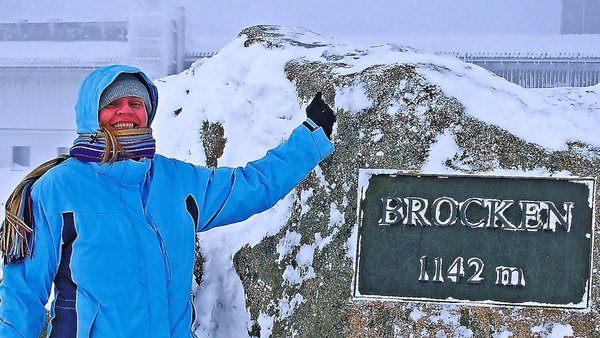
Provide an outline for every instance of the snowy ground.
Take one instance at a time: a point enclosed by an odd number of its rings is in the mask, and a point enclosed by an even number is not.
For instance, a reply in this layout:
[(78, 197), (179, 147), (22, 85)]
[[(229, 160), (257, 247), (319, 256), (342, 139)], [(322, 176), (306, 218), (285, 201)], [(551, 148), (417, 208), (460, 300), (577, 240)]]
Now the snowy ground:
[[(282, 49), (267, 50), (257, 43), (245, 49), (242, 37), (230, 43), (215, 56), (185, 72), (156, 81), (160, 94), (160, 100), (157, 117), (153, 125), (159, 153), (201, 165), (206, 163), (198, 131), (204, 121), (219, 122), (224, 126), (227, 142), (223, 156), (219, 160), (220, 166), (238, 166), (260, 157), (269, 149), (277, 145), (289, 135), (293, 128), (305, 120), (304, 108), (308, 102), (299, 102), (293, 84), (288, 81), (283, 71), (286, 61), (297, 58), (319, 61), (324, 50), (340, 53), (365, 46), (337, 45), (310, 49), (288, 46)], [(594, 147), (600, 147), (600, 135), (597, 131), (600, 121), (600, 85), (586, 88), (524, 89), (495, 76), (480, 68), (465, 64), (454, 58), (409, 52), (403, 53), (390, 46), (379, 46), (369, 50), (367, 55), (359, 59), (345, 58), (350, 65), (347, 72), (356, 72), (370, 65), (402, 62), (438, 64), (452, 70), (441, 72), (423, 68), (422, 72), (431, 82), (439, 85), (447, 95), (456, 97), (466, 108), (467, 113), (485, 122), (497, 125), (525, 140), (553, 150), (565, 149), (568, 141), (582, 141)], [(245, 310), (243, 289), (232, 263), (232, 255), (246, 244), (254, 245), (266, 236), (276, 233), (289, 217), (293, 198), (292, 193), (270, 210), (236, 225), (212, 230), (199, 235), (202, 251), (206, 259), (204, 281), (196, 291), (196, 305), (198, 316), (196, 332), (201, 337), (247, 337), (249, 315)], [(430, 173), (448, 173), (441, 160), (457, 152), (458, 148), (449, 135), (443, 133), (431, 150), (429, 160), (421, 170)], [(31, 168), (15, 171), (8, 168), (0, 168), (0, 200), (5, 201), (13, 187)], [(349, 92), (339, 92), (334, 106), (355, 109), (371, 105), (359, 88)], [(558, 324), (549, 328), (540, 328), (539, 332), (551, 337), (561, 337), (573, 333), (569, 325)], [(335, 43), (330, 39), (302, 32), (297, 38), (313, 41), (317, 40)], [(501, 174), (548, 175), (543, 168), (533, 172), (501, 172)], [(512, 333), (508, 332), (497, 337), (508, 337)], [(177, 117), (174, 112), (181, 108), (181, 112)], [(300, 33), (290, 32), (292, 36)]]

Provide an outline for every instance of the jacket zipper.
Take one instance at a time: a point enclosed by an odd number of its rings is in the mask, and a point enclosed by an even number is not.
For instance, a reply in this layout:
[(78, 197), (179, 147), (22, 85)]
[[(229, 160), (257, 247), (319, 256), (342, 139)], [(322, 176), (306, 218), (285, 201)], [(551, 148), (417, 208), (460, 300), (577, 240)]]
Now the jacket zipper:
[[(143, 213), (148, 222), (149, 226), (153, 229), (158, 240), (162, 255), (163, 259), (163, 265), (164, 265), (168, 284), (171, 280), (171, 269), (165, 244), (163, 238), (153, 220), (152, 217), (147, 214), (145, 206), (146, 202), (144, 199), (144, 195), (142, 192), (142, 201), (141, 199)], [(151, 168), (146, 174), (144, 181), (141, 187), (146, 187), (146, 181), (149, 175)]]
[(165, 246), (163, 238), (158, 228), (154, 223), (153, 219), (149, 216), (147, 215), (145, 209), (143, 214), (147, 217), (148, 223), (155, 233), (157, 237), (162, 254), (163, 259), (163, 263), (165, 267), (166, 276), (167, 278), (167, 282), (171, 282), (171, 269), (168, 256), (168, 253)]

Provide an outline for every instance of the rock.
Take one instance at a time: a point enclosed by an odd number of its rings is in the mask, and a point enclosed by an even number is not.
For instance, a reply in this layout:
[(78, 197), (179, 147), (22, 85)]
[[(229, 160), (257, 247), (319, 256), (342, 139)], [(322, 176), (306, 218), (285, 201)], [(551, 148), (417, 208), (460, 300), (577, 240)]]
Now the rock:
[[(324, 38), (310, 31), (272, 26), (253, 26), (240, 32), (246, 48), (257, 44), (272, 50), (303, 48), (307, 50), (323, 49), (319, 58), (292, 58), (285, 66), (285, 76), (295, 85), (299, 102), (308, 102), (316, 91), (322, 91), (324, 100), (334, 108), (338, 123), (332, 139), (337, 150), (298, 186), (290, 219), (279, 232), (256, 245), (243, 247), (234, 257), (234, 264), (244, 287), (247, 309), (253, 322), (248, 334), (261, 337), (260, 315), (273, 318), (272, 337), (384, 337), (439, 336), (489, 337), (509, 332), (516, 337), (532, 336), (534, 332), (549, 333), (554, 323), (570, 324), (576, 337), (600, 336), (598, 279), (595, 271), (590, 311), (569, 311), (550, 308), (486, 307), (410, 302), (370, 302), (352, 300), (353, 261), (352, 240), (355, 242), (358, 174), (360, 168), (389, 168), (419, 172), (430, 159), (432, 146), (444, 135), (456, 144), (456, 152), (444, 154), (443, 164), (448, 170), (459, 173), (484, 173), (500, 170), (523, 172), (541, 170), (550, 174), (567, 171), (574, 175), (591, 177), (600, 175), (600, 149), (580, 141), (569, 142), (564, 149), (556, 150), (526, 140), (510, 132), (467, 113), (464, 104), (444, 93), (444, 88), (430, 81), (422, 72), (457, 73), (456, 69), (448, 66), (442, 57), (421, 58), (399, 57), (399, 61), (358, 67), (349, 65), (348, 60), (369, 62), (370, 55), (382, 48), (401, 53), (417, 53), (409, 47), (387, 46), (359, 49), (341, 46), (330, 48)], [(458, 78), (480, 71), (465, 63)], [(597, 240), (593, 249), (595, 270), (599, 263)], [(357, 104), (352, 104), (352, 96), (360, 96)]]

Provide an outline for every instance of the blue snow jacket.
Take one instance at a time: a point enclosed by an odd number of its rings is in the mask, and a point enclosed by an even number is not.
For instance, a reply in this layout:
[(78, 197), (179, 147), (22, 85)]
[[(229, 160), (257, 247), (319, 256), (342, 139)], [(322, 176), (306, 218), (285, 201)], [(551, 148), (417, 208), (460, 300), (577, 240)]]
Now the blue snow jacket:
[[(193, 309), (190, 298), (196, 232), (241, 221), (272, 206), (289, 192), (325, 157), (333, 151), (333, 146), (320, 128), (313, 131), (302, 125), (294, 130), (287, 141), (270, 151), (262, 158), (243, 167), (210, 169), (157, 155), (152, 159), (118, 161), (112, 164), (84, 163), (73, 157), (50, 170), (34, 184), (31, 192), (35, 219), (33, 256), (21, 262), (5, 266), (0, 291), (0, 338), (17, 337), (38, 338), (45, 319), (45, 308), (53, 282), (55, 298), (52, 304), (49, 337), (99, 337), (103, 338), (160, 337), (193, 337), (190, 327), (193, 321)], [(78, 133), (89, 133), (98, 130), (98, 103), (101, 92), (121, 73), (140, 73), (150, 89), (153, 108), (157, 103), (157, 91), (152, 82), (135, 68), (124, 66), (110, 66), (95, 71), (83, 82), (76, 107)]]

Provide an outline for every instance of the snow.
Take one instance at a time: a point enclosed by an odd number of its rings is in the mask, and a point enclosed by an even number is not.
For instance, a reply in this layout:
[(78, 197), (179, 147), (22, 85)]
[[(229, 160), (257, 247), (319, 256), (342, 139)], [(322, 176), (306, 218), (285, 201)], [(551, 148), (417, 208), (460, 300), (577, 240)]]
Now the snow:
[(278, 262), (279, 262), (292, 251), (294, 247), (299, 245), (301, 238), (301, 234), (294, 232), (289, 232), (289, 230), (283, 238), (282, 238), (277, 246), (276, 250), (279, 254)]
[(508, 338), (512, 336), (513, 336), (512, 332), (506, 331), (501, 331), (503, 332), (495, 333), (493, 336), (493, 338)]
[[(267, 50), (260, 44), (243, 47), (243, 38), (236, 38), (212, 58), (197, 63), (185, 72), (157, 80), (160, 96), (158, 111), (153, 127), (159, 153), (203, 166), (206, 160), (198, 133), (204, 121), (223, 124), (227, 141), (219, 166), (239, 166), (261, 157), (270, 149), (281, 143), (305, 118), (304, 109), (308, 103), (298, 101), (295, 87), (286, 77), (283, 71), (285, 63), (291, 59), (322, 60), (327, 53), (364, 52), (361, 57), (346, 57), (340, 61), (349, 65), (338, 74), (360, 71), (371, 65), (409, 62), (424, 65), (419, 70), (429, 81), (440, 86), (446, 94), (455, 97), (464, 105), (467, 114), (504, 129), (526, 140), (553, 150), (566, 149), (566, 142), (578, 140), (600, 148), (600, 137), (595, 129), (600, 125), (600, 85), (586, 88), (568, 88), (528, 90), (509, 83), (477, 67), (463, 63), (456, 58), (409, 51), (403, 52), (395, 46), (385, 45), (369, 48), (360, 45), (336, 44), (334, 40), (300, 30), (291, 29), (285, 33), (309, 42), (324, 41), (331, 45), (308, 49), (290, 46)], [(238, 224), (215, 229), (199, 234), (202, 253), (206, 260), (203, 283), (195, 290), (197, 314), (197, 335), (204, 337), (247, 337), (250, 317), (246, 310), (243, 286), (233, 266), (232, 256), (245, 245), (254, 246), (267, 236), (275, 235), (286, 223), (290, 217), (295, 196), (293, 191), (271, 209)], [(315, 245), (300, 245), (300, 233), (288, 232), (277, 247), (280, 262), (295, 251), (298, 267), (287, 266), (283, 275), (285, 281), (296, 286), (315, 276), (312, 264), (315, 249), (321, 250), (337, 232), (325, 237), (315, 233)], [(444, 164), (445, 159), (459, 150), (450, 133), (439, 134), (422, 171), (442, 173), (450, 171)], [(372, 103), (360, 85), (340, 88), (336, 94), (335, 108), (354, 112), (371, 107)], [(14, 186), (28, 171), (13, 171), (9, 168), (0, 168), (0, 200), (5, 201)], [(290, 316), (303, 299), (300, 294), (278, 304), (281, 316)], [(269, 337), (275, 318), (261, 313), (258, 320), (262, 337)], [(346, 221), (336, 205), (332, 203), (329, 228)], [(346, 245), (348, 257), (355, 258), (357, 232), (355, 227)], [(446, 312), (429, 320), (458, 326), (458, 319)], [(313, 195), (313, 189), (300, 191), (301, 214), (309, 211), (307, 201)], [(555, 324), (549, 333), (552, 338), (572, 331), (570, 325)], [(331, 188), (318, 167), (315, 172), (322, 187)], [(425, 66), (431, 62), (451, 70), (439, 72)], [(380, 141), (384, 135), (376, 133), (368, 136), (375, 142)], [(531, 172), (497, 171), (508, 174), (531, 175)], [(411, 315), (414, 321), (424, 315), (415, 309)], [(545, 176), (545, 170), (539, 169), (532, 174)], [(462, 336), (469, 336), (469, 329), (463, 328)]]
[(455, 314), (454, 316), (450, 310), (454, 308), (453, 306), (444, 306), (441, 311), (439, 315), (430, 316), (429, 319), (432, 323), (436, 323), (441, 322), (446, 325), (456, 325), (459, 323), (459, 319)]
[(296, 257), (297, 264), (301, 267), (307, 267), (311, 265), (313, 261), (315, 247), (312, 245), (308, 245), (304, 244), (306, 245), (301, 246), (299, 251)]
[(376, 129), (372, 131), (372, 141), (375, 142), (379, 142), (382, 138), (384, 136), (382, 131), (380, 129)]
[(554, 323), (549, 325), (537, 325), (532, 327), (531, 330), (532, 334), (538, 335), (547, 338), (555, 338), (572, 337), (574, 333), (571, 325), (569, 324)]
[(314, 237), (315, 239), (315, 245), (316, 243), (318, 249), (321, 250), (326, 246), (330, 244), (334, 237), (340, 231), (336, 227), (330, 235), (324, 238), (323, 239), (320, 233), (315, 233)]
[[(581, 141), (597, 147), (600, 146), (600, 136), (594, 128), (600, 124), (598, 86), (583, 88), (526, 89), (498, 78), (477, 75), (486, 72), (478, 66), (471, 71), (467, 70), (467, 64), (452, 68), (454, 72), (442, 72), (431, 70), (421, 72), (431, 81), (441, 86), (446, 95), (457, 98), (466, 108), (466, 113), (485, 122), (498, 126), (529, 142), (535, 143), (549, 149), (565, 150), (568, 141)], [(520, 123), (520, 121), (530, 121), (530, 123)], [(573, 131), (578, 131), (574, 136)]]
[(330, 216), (330, 220), (328, 225), (329, 227), (330, 228), (337, 224), (343, 224), (345, 220), (344, 217), (343, 213), (340, 212), (338, 208), (336, 203), (331, 203), (330, 208), (331, 206)]
[(261, 312), (258, 319), (258, 322), (261, 328), (261, 338), (266, 338), (271, 336), (272, 328), (274, 320), (274, 318), (265, 314)]
[(543, 331), (545, 329), (541, 326), (536, 325), (536, 326), (531, 327), (531, 332), (534, 333), (539, 333)]
[(310, 208), (307, 202), (309, 198), (313, 196), (314, 189), (310, 188), (307, 190), (303, 190), (300, 195), (301, 211), (300, 216), (302, 216), (306, 214), (310, 209)]
[(550, 333), (547, 337), (548, 338), (560, 338), (569, 336), (573, 336), (573, 330), (571, 325), (569, 324), (554, 324)]
[(572, 328), (570, 324), (554, 324), (550, 333), (547, 337), (548, 338), (560, 338), (569, 336), (573, 336), (573, 332)]
[[(318, 165), (313, 171), (318, 180), (321, 187), (324, 187), (326, 192), (330, 192), (332, 188), (333, 188), (335, 187), (335, 183), (331, 185), (328, 183), (320, 167)], [(336, 135), (337, 126), (334, 125), (332, 135)]]
[(411, 312), (409, 316), (413, 321), (417, 321), (422, 318), (425, 314), (423, 311), (417, 308), (414, 308)]
[(458, 152), (459, 148), (450, 132), (447, 129), (444, 133), (437, 135), (435, 143), (430, 148), (429, 156), (421, 171), (425, 173), (449, 173), (453, 171), (443, 164), (448, 158), (448, 154), (454, 154)]
[(356, 257), (357, 243), (358, 231), (358, 227), (359, 226), (355, 225), (352, 230), (351, 235), (346, 242), (345, 249), (346, 247), (346, 256), (354, 261)]
[(295, 296), (290, 299), (286, 298), (282, 299), (279, 304), (280, 314), (279, 318), (284, 319), (288, 317), (293, 313), (293, 309), (299, 305), (304, 301), (304, 297), (300, 294), (296, 294)]
[(337, 108), (342, 109), (353, 112), (355, 112), (371, 107), (372, 103), (367, 96), (363, 87), (360, 84), (341, 88), (336, 90), (335, 104)]
[(299, 266), (295, 267), (288, 265), (284, 271), (282, 275), (283, 280), (289, 284), (298, 286), (302, 285), (304, 281), (315, 277), (314, 268), (311, 266)]

